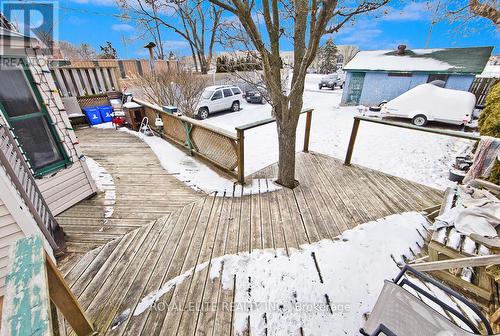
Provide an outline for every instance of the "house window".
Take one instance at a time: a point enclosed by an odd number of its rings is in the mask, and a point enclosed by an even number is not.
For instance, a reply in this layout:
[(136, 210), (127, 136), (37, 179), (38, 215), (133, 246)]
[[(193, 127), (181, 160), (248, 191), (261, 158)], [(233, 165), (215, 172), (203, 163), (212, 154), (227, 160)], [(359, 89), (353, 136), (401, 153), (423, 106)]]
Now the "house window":
[(391, 77), (412, 77), (412, 73), (388, 73), (388, 76)]
[(447, 74), (430, 74), (428, 77), (427, 83), (429, 83), (436, 80), (440, 80), (445, 82), (446, 83), (448, 79), (449, 75)]
[(45, 107), (42, 99), (36, 87), (30, 84), (34, 81), (29, 71), (21, 68), (10, 68), (2, 67), (0, 70), (1, 81), (0, 82), (0, 110), (11, 128), (27, 158), (27, 159), (37, 178), (55, 171), (64, 167), (70, 162), (69, 158), (62, 145)]

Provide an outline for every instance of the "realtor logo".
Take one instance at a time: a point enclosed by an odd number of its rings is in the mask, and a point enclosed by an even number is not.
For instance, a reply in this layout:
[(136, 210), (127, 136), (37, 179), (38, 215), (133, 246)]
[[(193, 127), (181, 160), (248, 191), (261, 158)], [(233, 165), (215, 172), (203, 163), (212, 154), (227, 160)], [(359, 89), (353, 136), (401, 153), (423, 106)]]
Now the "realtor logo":
[(24, 46), (29, 45), (34, 39), (38, 40), (42, 47), (42, 52), (47, 55), (53, 55), (54, 41), (57, 41), (58, 35), (56, 20), (58, 12), (58, 1), (22, 1), (1, 1), (0, 11), (7, 20), (17, 31), (9, 32), (4, 33), (0, 42), (1, 53), (5, 55), (7, 50), (23, 48), (23, 44), (18, 41), (24, 39)]

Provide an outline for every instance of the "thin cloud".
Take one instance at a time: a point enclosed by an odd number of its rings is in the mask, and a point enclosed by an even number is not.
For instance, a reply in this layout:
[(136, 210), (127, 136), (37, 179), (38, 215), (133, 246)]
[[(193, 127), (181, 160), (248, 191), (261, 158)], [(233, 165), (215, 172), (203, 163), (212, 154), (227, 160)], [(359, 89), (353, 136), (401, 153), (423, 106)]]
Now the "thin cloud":
[(386, 7), (384, 10), (385, 13), (381, 15), (380, 19), (383, 21), (427, 21), (431, 19), (435, 12), (435, 6), (429, 2), (411, 2), (402, 8)]
[(133, 31), (134, 29), (134, 27), (128, 24), (113, 24), (112, 26), (112, 30), (120, 32), (124, 32)]
[(178, 50), (183, 49), (188, 47), (189, 45), (187, 41), (173, 40), (165, 40), (167, 41), (162, 41), (163, 47), (166, 49), (174, 50)]
[(343, 27), (338, 33), (332, 36), (337, 43), (338, 44), (350, 44), (357, 45), (361, 47), (372, 46), (376, 43), (379, 38), (383, 33), (383, 30), (378, 27), (378, 23), (374, 20), (358, 20), (351, 25), (347, 25)]

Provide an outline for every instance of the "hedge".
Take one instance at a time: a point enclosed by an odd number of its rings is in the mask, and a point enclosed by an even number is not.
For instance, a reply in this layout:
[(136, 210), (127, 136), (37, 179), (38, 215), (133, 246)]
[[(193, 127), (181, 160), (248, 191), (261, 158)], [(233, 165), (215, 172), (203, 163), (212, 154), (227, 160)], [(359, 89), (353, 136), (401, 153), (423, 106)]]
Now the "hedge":
[[(490, 136), (500, 138), (500, 82), (499, 82), (493, 86), (488, 95), (486, 99), (486, 106), (481, 114), (478, 122), (479, 124), (479, 131), (482, 136)], [(500, 164), (498, 159), (495, 164), (488, 180), (493, 183), (500, 185)]]

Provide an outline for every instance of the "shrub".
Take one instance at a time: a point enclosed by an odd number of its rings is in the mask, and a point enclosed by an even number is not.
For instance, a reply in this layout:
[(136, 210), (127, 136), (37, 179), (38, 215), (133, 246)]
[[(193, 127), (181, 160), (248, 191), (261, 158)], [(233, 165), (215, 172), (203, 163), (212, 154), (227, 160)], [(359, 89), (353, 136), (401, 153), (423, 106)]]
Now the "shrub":
[[(486, 101), (486, 106), (481, 114), (478, 122), (479, 124), (479, 131), (482, 136), (490, 136), (500, 138), (500, 82), (499, 82), (493, 86), (488, 95)], [(495, 163), (495, 164), (488, 180), (493, 183), (500, 185), (500, 164), (498, 160)]]
[(142, 95), (147, 99), (161, 106), (166, 105), (172, 105), (178, 107), (179, 111), (188, 116), (193, 117), (197, 103), (201, 94), (206, 86), (208, 82), (207, 78), (198, 74), (184, 71), (157, 71), (157, 73), (145, 75), (138, 80), (138, 84), (142, 91)]

